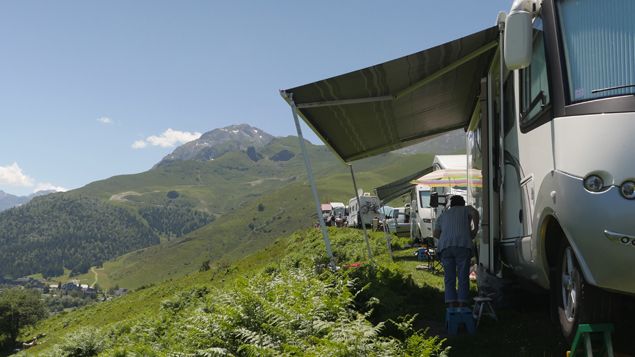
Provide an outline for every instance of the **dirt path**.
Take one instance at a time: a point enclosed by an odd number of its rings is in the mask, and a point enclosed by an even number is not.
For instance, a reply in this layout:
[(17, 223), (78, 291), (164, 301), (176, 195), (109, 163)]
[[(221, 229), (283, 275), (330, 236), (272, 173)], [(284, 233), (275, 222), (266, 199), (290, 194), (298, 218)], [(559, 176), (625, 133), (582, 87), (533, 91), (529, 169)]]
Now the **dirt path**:
[(127, 191), (125, 192), (124, 192), (112, 195), (110, 198), (111, 201), (129, 201), (124, 197), (129, 196), (139, 196), (142, 194), (134, 191)]
[(98, 273), (96, 268), (95, 267), (91, 267), (91, 271), (94, 275), (94, 282), (89, 286), (93, 289), (98, 282)]

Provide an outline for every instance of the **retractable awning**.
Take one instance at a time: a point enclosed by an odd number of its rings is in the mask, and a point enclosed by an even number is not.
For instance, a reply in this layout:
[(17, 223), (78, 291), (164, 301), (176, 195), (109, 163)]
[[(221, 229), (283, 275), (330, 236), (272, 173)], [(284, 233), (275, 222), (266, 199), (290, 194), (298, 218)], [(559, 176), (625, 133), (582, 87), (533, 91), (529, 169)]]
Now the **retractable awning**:
[(281, 91), (282, 95), (303, 119), (316, 133), (343, 161), (348, 162), (390, 151), (413, 144), (457, 128), (466, 127), (477, 101), (480, 79), (486, 75), (497, 46), (497, 28), (493, 27), (473, 34), (420, 52), (367, 68), (309, 84)]
[(413, 181), (433, 171), (433, 167), (429, 167), (425, 169), (412, 174), (382, 186), (375, 188), (378, 197), (382, 205), (388, 202), (409, 192), (417, 184)]

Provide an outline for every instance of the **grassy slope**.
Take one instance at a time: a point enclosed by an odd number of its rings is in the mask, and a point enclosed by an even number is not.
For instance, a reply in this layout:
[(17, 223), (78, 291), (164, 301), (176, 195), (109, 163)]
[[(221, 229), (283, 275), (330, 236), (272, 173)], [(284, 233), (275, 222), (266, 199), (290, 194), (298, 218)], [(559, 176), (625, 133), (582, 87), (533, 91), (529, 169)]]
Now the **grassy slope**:
[[(135, 288), (185, 274), (196, 270), (205, 259), (215, 261), (220, 259), (231, 261), (266, 246), (277, 237), (310, 225), (315, 221), (315, 206), (306, 180), (300, 180), (280, 189), (258, 196), (208, 225), (179, 239), (130, 253), (104, 264), (104, 269), (98, 271), (100, 287), (109, 287), (117, 284), (121, 287)], [(428, 155), (415, 155), (403, 156), (397, 161), (394, 156), (389, 155), (381, 158), (379, 162), (365, 161), (358, 164), (359, 170), (357, 176), (359, 186), (367, 190), (406, 175), (431, 162), (432, 157)], [(340, 163), (337, 170), (329, 168), (327, 177), (323, 172), (318, 182), (318, 189), (322, 202), (337, 201), (347, 202), (353, 195), (352, 183), (346, 167)], [(80, 277), (84, 281), (92, 281), (94, 275), (90, 273)], [(265, 210), (259, 211), (257, 207), (262, 203)], [(249, 227), (251, 222), (254, 228)]]
[[(235, 285), (237, 278), (254, 274), (269, 266), (276, 266), (290, 259), (297, 259), (310, 263), (317, 256), (322, 256), (324, 247), (318, 229), (310, 229), (297, 232), (290, 236), (277, 240), (268, 246), (230, 265), (214, 264), (212, 271), (192, 273), (180, 278), (167, 281), (109, 302), (86, 307), (74, 312), (59, 315), (44, 321), (24, 337), (46, 332), (47, 336), (37, 347), (28, 351), (33, 356), (62, 341), (65, 335), (90, 326), (104, 328), (123, 321), (133, 323), (158, 312), (162, 301), (172, 298), (178, 292), (200, 286), (223, 289)], [(431, 334), (443, 334), (443, 308), (442, 277), (414, 269), (421, 263), (412, 258), (413, 248), (396, 251), (393, 262), (386, 252), (383, 233), (373, 232), (370, 237), (379, 269), (376, 275), (359, 275), (362, 282), (369, 285), (364, 293), (367, 297), (373, 296), (380, 299), (369, 319), (379, 321), (396, 318), (408, 314), (418, 314), (414, 324), (418, 328), (430, 328)], [(452, 347), (451, 356), (506, 356), (511, 353), (530, 356), (537, 355), (559, 355), (562, 345), (544, 307), (528, 304), (519, 310), (499, 310), (499, 323), (484, 319), (476, 337), (462, 336), (449, 338), (448, 343)], [(345, 262), (365, 260), (365, 249), (360, 230), (330, 228), (335, 253)]]

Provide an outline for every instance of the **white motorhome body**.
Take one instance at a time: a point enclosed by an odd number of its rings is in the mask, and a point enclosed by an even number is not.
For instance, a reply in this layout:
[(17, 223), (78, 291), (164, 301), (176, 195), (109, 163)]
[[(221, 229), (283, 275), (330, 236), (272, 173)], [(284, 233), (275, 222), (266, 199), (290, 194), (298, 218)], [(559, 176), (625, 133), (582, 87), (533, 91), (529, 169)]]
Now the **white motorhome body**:
[[(565, 336), (571, 338), (577, 324), (592, 316), (601, 316), (614, 297), (589, 285), (612, 291), (635, 294), (635, 273), (627, 267), (635, 260), (635, 225), (631, 222), (635, 212), (634, 194), (635, 166), (632, 160), (635, 144), (631, 134), (635, 131), (635, 53), (620, 49), (620, 43), (635, 46), (635, 26), (632, 21), (635, 3), (628, 1), (606, 3), (588, 0), (564, 1), (516, 1), (505, 24), (505, 59), (519, 62), (516, 45), (521, 32), (528, 32), (530, 50), (526, 64), (497, 62), (482, 83), (480, 115), (473, 117), (468, 134), (471, 167), (483, 170), (483, 189), (475, 188), (471, 195), (485, 213), (479, 259), (483, 271), (503, 276), (508, 272), (503, 266), (511, 267), (514, 275), (521, 276), (551, 291), (558, 306), (559, 319)], [(518, 16), (532, 19), (533, 29), (520, 27)], [(611, 33), (600, 39), (610, 23)], [(593, 16), (603, 10), (603, 16)]]
[[(635, 271), (629, 267), (635, 259), (635, 169), (632, 158), (635, 147), (635, 45), (635, 2), (631, 0), (598, 1), (590, 0), (516, 0), (508, 16), (499, 16), (497, 26), (427, 50), (368, 68), (284, 91), (283, 95), (303, 118), (346, 163), (406, 146), (456, 128), (467, 127), (470, 168), (481, 170), (483, 187), (473, 186), (468, 194), (481, 213), (481, 229), (478, 248), (479, 278), (521, 277), (551, 291), (564, 335), (570, 337), (579, 322), (611, 321), (599, 308), (615, 308), (615, 293), (635, 295)], [(338, 93), (324, 93), (324, 87), (338, 87)]]
[(372, 195), (369, 193), (364, 193), (359, 196), (360, 205), (358, 206), (357, 197), (354, 197), (349, 200), (349, 208), (348, 227), (357, 227), (361, 226), (362, 222), (367, 226), (371, 225), (374, 218), (381, 219), (379, 211), (380, 206), (380, 202), (377, 196)]
[(346, 209), (344, 204), (340, 202), (330, 202), (330, 204), (332, 208), (332, 212), (333, 216), (338, 217), (338, 216), (342, 218), (345, 217), (345, 213)]

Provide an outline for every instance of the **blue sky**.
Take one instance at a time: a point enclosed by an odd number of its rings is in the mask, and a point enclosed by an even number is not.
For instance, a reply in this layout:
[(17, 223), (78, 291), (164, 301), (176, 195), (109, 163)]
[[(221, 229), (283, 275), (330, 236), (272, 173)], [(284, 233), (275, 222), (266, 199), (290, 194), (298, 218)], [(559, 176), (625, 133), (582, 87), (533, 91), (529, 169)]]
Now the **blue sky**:
[(212, 129), (238, 123), (248, 123), (277, 136), (295, 134), (289, 108), (279, 96), (278, 90), (292, 87), (382, 62), (440, 44), (493, 25), (498, 11), (508, 11), (511, 0), (466, 1), (240, 1), (151, 0), (67, 1), (4, 0), (0, 5), (0, 190), (18, 195), (49, 187), (76, 188), (93, 181), (115, 175), (145, 171), (182, 142)]

